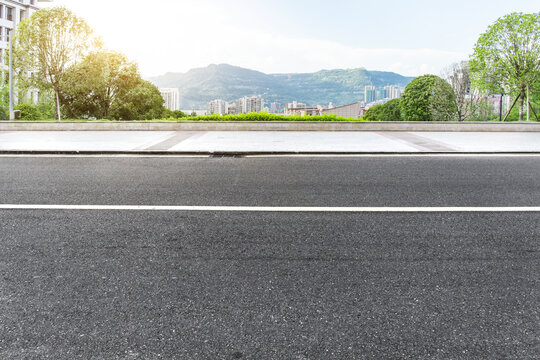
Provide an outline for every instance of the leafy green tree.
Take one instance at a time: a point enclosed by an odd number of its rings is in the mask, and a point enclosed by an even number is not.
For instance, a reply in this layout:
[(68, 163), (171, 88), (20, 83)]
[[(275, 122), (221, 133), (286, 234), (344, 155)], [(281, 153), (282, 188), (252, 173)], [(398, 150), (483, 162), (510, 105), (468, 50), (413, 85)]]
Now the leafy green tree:
[(366, 112), (363, 117), (364, 120), (369, 121), (381, 121), (380, 116), (382, 111), (383, 105), (374, 105), (369, 108)]
[(482, 34), (476, 44), (470, 62), (473, 86), (494, 93), (513, 94), (516, 98), (514, 105), (520, 98), (520, 110), (519, 119), (523, 120), (524, 104), (528, 89), (538, 88), (540, 79), (540, 13), (527, 14), (521, 13), (512, 13), (499, 19)]
[(401, 121), (400, 99), (393, 99), (383, 104), (382, 108), (380, 112), (380, 121)]
[(432, 121), (447, 121), (456, 120), (458, 115), (457, 116), (456, 98), (454, 90), (448, 82), (438, 77), (434, 79), (434, 81), (431, 92), (429, 107)]
[(98, 51), (90, 54), (79, 63), (72, 66), (65, 72), (61, 82), (61, 96), (64, 106), (70, 117), (77, 118), (109, 118), (113, 109), (121, 99), (123, 94), (140, 84), (141, 80), (136, 64), (127, 60), (125, 56), (119, 53), (110, 51)]
[(448, 83), (437, 76), (433, 75), (424, 75), (414, 79), (411, 83), (408, 84), (400, 100), (401, 116), (404, 121), (431, 121), (450, 120), (449, 114), (455, 111), (453, 94), (453, 90)]
[(164, 112), (164, 99), (156, 86), (147, 81), (140, 79), (137, 84), (133, 87), (121, 92), (118, 96), (111, 111), (111, 117), (115, 119), (124, 120), (148, 120), (161, 118)]
[(19, 24), (14, 39), (15, 48), (14, 53), (15, 65), (22, 81), (26, 77), (27, 83), (41, 90), (52, 89), (55, 95), (56, 111), (57, 120), (61, 119), (60, 108), (62, 104), (60, 95), (62, 79), (68, 67), (78, 61), (93, 47), (99, 45), (93, 37), (93, 31), (82, 18), (78, 17), (69, 10), (63, 7), (56, 7), (38, 10), (30, 17)]

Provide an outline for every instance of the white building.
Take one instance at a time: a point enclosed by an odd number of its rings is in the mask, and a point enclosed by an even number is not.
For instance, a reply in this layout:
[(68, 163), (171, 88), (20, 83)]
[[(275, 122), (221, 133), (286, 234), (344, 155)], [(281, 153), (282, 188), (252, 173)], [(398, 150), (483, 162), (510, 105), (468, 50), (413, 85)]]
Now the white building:
[(393, 85), (389, 86), (385, 86), (384, 88), (386, 92), (386, 98), (391, 99), (400, 98), (402, 93), (400, 89), (396, 86)]
[[(36, 6), (37, 2), (50, 2), (53, 0), (21, 0), (17, 1), (13, 0), (0, 0), (0, 63), (4, 63), (5, 59), (4, 58), (9, 48), (9, 32), (14, 29), (15, 29), (18, 23), (32, 15), (36, 11), (40, 9)], [(2, 66), (5, 71), (7, 68), (6, 63)]]
[(223, 115), (228, 113), (228, 104), (224, 100), (218, 99), (212, 101), (208, 103), (208, 114), (216, 114)]
[(241, 114), (251, 113), (253, 112), (257, 113), (262, 111), (263, 107), (263, 99), (259, 96), (254, 96), (250, 97), (244, 97), (236, 101), (236, 113)]
[[(9, 62), (6, 58), (9, 48), (10, 32), (16, 29), (17, 25), (23, 20), (29, 17), (38, 10), (37, 3), (40, 2), (50, 2), (53, 0), (21, 0), (17, 1), (13, 0), (0, 0), (0, 69), (3, 73), (8, 71)], [(30, 90), (28, 95), (33, 101), (37, 101), (39, 91), (37, 89)]]
[(179, 110), (179, 89), (177, 88), (160, 88), (159, 90), (165, 102), (164, 106), (168, 109), (174, 111)]

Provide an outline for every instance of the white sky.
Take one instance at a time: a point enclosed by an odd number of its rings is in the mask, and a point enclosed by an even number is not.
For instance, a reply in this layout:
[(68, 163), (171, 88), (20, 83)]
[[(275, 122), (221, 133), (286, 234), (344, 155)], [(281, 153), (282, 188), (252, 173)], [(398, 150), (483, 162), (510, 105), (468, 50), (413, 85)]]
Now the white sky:
[(453, 62), (467, 59), (479, 35), (499, 17), (514, 11), (535, 12), (540, 11), (540, 0), (388, 0), (384, 1), (344, 0), (153, 0), (55, 0), (43, 6), (65, 6), (84, 18), (104, 40), (107, 47), (124, 53), (137, 62), (144, 77), (159, 75), (169, 72), (185, 72), (192, 68), (203, 67), (213, 63), (226, 63), (269, 73), (310, 72), (326, 69), (364, 67), (370, 70), (392, 71), (405, 75), (415, 76), (427, 73), (439, 74), (442, 69)]

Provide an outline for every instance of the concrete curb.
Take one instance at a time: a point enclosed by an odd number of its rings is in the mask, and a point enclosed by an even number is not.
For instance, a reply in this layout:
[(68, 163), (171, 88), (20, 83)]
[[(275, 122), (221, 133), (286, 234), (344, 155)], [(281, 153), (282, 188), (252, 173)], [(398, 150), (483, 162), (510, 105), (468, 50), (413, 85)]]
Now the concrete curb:
[(184, 121), (132, 121), (128, 122), (122, 121), (63, 121), (59, 122), (39, 121), (34, 122), (18, 121), (0, 121), (0, 131), (394, 131), (417, 132), (540, 132), (540, 123), (502, 123), (468, 122), (464, 123), (452, 122), (359, 122), (355, 121), (347, 122), (316, 122), (304, 121), (293, 122), (287, 121), (254, 122)]

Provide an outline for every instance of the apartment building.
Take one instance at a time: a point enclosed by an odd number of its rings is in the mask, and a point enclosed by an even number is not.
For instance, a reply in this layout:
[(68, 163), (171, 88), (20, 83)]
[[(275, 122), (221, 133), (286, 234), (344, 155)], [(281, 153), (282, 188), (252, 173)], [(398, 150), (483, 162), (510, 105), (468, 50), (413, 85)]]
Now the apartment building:
[(174, 111), (179, 110), (180, 102), (179, 88), (159, 88), (159, 90), (165, 102), (164, 105), (167, 109)]
[(53, 0), (0, 0), (0, 61), (3, 65), (3, 69), (6, 69), (5, 59), (5, 55), (9, 48), (9, 34), (11, 30), (15, 29), (18, 23), (32, 15), (35, 11), (39, 10), (38, 3), (41, 2), (50, 2)]
[(208, 114), (213, 114), (224, 115), (228, 113), (228, 103), (223, 100), (219, 99), (209, 102), (208, 104), (207, 111), (208, 109)]
[(236, 101), (236, 113), (241, 114), (250, 113), (254, 112), (257, 113), (263, 111), (263, 99), (259, 96), (254, 96), (250, 97), (244, 97)]
[(390, 86), (385, 86), (384, 88), (386, 91), (386, 95), (385, 97), (389, 99), (393, 99), (401, 97), (401, 90), (396, 86), (392, 85)]
[(365, 103), (369, 103), (375, 101), (377, 96), (376, 92), (376, 88), (373, 86), (365, 86), (364, 99), (364, 101)]

